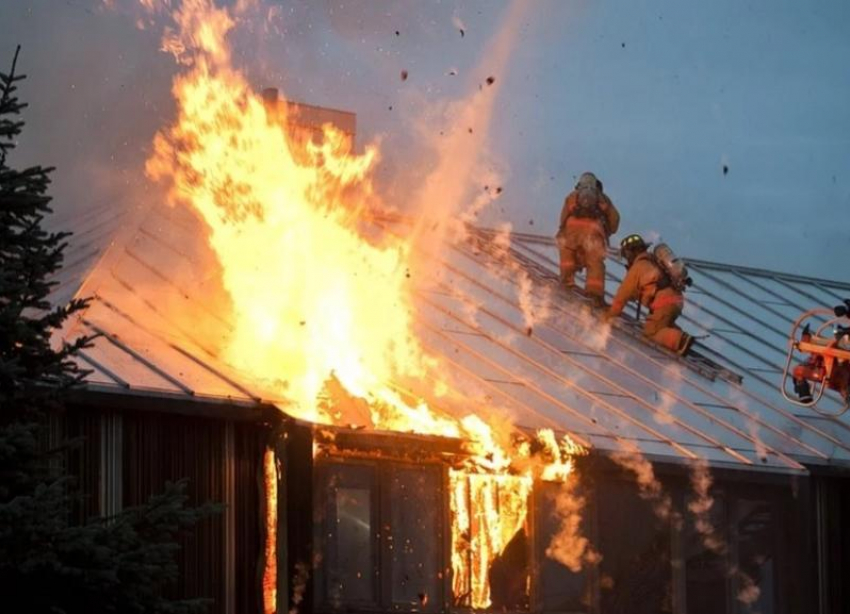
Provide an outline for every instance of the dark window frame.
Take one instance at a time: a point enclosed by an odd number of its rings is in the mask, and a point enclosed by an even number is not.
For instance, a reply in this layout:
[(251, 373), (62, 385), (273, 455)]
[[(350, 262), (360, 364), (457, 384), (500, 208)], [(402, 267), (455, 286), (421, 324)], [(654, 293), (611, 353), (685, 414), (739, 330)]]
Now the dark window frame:
[[(548, 614), (593, 614), (599, 611), (599, 565), (584, 564), (581, 574), (585, 574), (585, 590), (590, 604), (584, 609), (544, 609), (542, 592), (544, 587), (541, 569), (550, 560), (552, 564), (561, 565), (547, 557), (546, 551), (551, 541), (552, 535), (543, 533), (542, 526), (545, 520), (542, 516), (548, 508), (542, 499), (549, 496), (546, 490), (554, 490), (561, 486), (557, 483), (538, 481), (534, 485), (529, 512), (531, 520), (530, 524), (532, 537), (531, 570), (531, 612), (544, 612)], [(580, 494), (587, 500), (583, 511), (583, 522), (584, 536), (588, 538), (592, 547), (598, 543), (598, 506), (596, 485), (591, 479), (582, 485)], [(573, 573), (565, 568), (565, 573)]]
[[(435, 462), (415, 463), (392, 459), (372, 459), (330, 456), (316, 459), (315, 465), (314, 526), (314, 563), (315, 581), (313, 587), (317, 612), (418, 612), (434, 614), (448, 610), (446, 597), (450, 592), (450, 537), (447, 489), (447, 468), (443, 463)], [(336, 472), (346, 472), (346, 467), (370, 471), (374, 477), (374, 487), (370, 495), (374, 534), (372, 539), (376, 575), (374, 601), (333, 603), (328, 588), (329, 575), (322, 562), (328, 551), (327, 526), (328, 519), (326, 515), (330, 508), (328, 488), (332, 475)], [(440, 505), (435, 517), (437, 538), (434, 559), (440, 566), (436, 571), (438, 595), (429, 595), (427, 603), (419, 607), (393, 601), (392, 517), (394, 504), (390, 484), (394, 471), (412, 469), (431, 473), (438, 488), (434, 496)]]

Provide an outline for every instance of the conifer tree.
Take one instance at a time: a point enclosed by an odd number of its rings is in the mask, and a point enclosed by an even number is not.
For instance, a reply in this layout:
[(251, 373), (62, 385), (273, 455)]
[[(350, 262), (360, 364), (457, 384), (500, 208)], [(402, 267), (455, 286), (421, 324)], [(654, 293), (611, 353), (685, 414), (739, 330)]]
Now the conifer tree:
[(0, 611), (36, 613), (188, 613), (204, 610), (205, 601), (166, 599), (164, 589), (177, 578), (177, 535), (218, 507), (186, 508), (186, 482), (167, 485), (165, 491), (142, 506), (125, 510), (111, 518), (95, 518), (81, 524), (72, 520), (75, 501), (82, 495), (62, 469), (62, 450), (46, 450), (46, 422), (50, 414), (62, 410), (62, 399), (68, 389), (80, 383), (84, 375), (70, 358), (89, 341), (85, 337), (58, 349), (51, 346), (51, 336), (70, 317), (86, 308), (87, 300), (74, 300), (65, 305), (50, 306), (51, 277), (60, 269), (69, 232), (46, 232), (42, 223), (51, 212), (48, 191), (51, 169), (37, 166), (17, 171), (6, 163), (25, 124), (19, 117), (26, 104), (17, 99), (17, 85), (25, 76), (16, 74), (18, 47), (9, 74), (0, 73), (0, 605)]

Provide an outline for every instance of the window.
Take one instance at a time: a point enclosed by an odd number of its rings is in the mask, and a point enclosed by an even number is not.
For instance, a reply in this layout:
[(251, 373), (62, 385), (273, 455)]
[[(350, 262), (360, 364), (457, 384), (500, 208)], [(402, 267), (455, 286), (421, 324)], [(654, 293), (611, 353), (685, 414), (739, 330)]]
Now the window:
[(598, 510), (599, 535), (598, 540), (600, 553), (603, 557), (599, 567), (601, 612), (627, 612), (631, 614), (665, 614), (673, 611), (671, 549), (671, 525), (656, 518), (650, 503), (640, 498), (634, 484), (615, 481), (602, 483), (599, 489)]
[(317, 489), (315, 511), (316, 601), (320, 608), (353, 610), (388, 609), (416, 612), (434, 612), (442, 607), (443, 516), (442, 473), (440, 466), (353, 462), (321, 462), (317, 469)]
[[(537, 533), (538, 586), (536, 593), (537, 605), (543, 612), (574, 613), (585, 613), (590, 611), (592, 599), (592, 583), (590, 579), (590, 567), (586, 563), (578, 573), (572, 571), (565, 565), (547, 556), (546, 552), (553, 537), (558, 534), (562, 520), (557, 513), (557, 499), (561, 490), (561, 485), (543, 482), (536, 485), (538, 490), (536, 499), (537, 519), (536, 527)], [(582, 520), (580, 531), (581, 535), (589, 537), (592, 513), (589, 496), (583, 495), (588, 503), (581, 511)]]
[(413, 610), (431, 611), (439, 608), (443, 573), (441, 573), (442, 534), (440, 530), (443, 512), (442, 492), (438, 473), (417, 468), (391, 466), (389, 472), (389, 502), (391, 521), (387, 535), (392, 574), (391, 589), (392, 603), (397, 606), (406, 606)]
[(686, 515), (682, 545), (685, 576), (685, 598), (688, 614), (721, 614), (728, 611), (729, 595), (728, 585), (729, 579), (727, 557), (726, 516), (724, 499), (714, 495), (712, 507), (707, 513), (707, 520), (713, 529), (709, 536), (702, 534), (696, 529), (692, 515)]
[(769, 501), (742, 499), (735, 500), (733, 524), (736, 540), (739, 573), (735, 574), (738, 611), (742, 614), (771, 614), (775, 613), (774, 596), (776, 587), (775, 578), (776, 549), (775, 540), (777, 529), (772, 506)]
[(319, 542), (325, 546), (319, 554), (322, 586), (319, 601), (336, 608), (344, 604), (368, 606), (377, 604), (377, 585), (379, 577), (378, 558), (378, 536), (376, 510), (377, 479), (375, 467), (353, 464), (326, 467), (323, 483), (318, 492), (321, 532)]

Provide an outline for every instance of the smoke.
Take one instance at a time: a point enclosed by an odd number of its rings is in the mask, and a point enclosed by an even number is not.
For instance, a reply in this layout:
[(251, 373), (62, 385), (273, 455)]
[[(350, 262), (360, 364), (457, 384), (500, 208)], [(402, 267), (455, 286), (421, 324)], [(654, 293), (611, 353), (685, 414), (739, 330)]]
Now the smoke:
[(663, 521), (673, 520), (678, 525), (680, 520), (673, 508), (672, 501), (669, 494), (665, 493), (661, 484), (654, 474), (653, 466), (645, 457), (635, 443), (629, 440), (619, 440), (618, 443), (622, 451), (612, 453), (611, 457), (618, 465), (634, 474), (638, 485), (640, 497), (651, 503), (655, 515)]
[(289, 611), (289, 614), (298, 614), (299, 606), (303, 601), (307, 590), (307, 585), (310, 575), (310, 567), (305, 563), (300, 561), (295, 564), (295, 573), (292, 579), (292, 606)]
[(761, 590), (753, 578), (738, 568), (733, 568), (731, 575), (737, 579), (739, 587), (736, 597), (738, 601), (746, 605), (751, 605), (757, 601), (761, 594)]
[[(691, 463), (690, 481), (693, 491), (693, 497), (687, 506), (688, 510), (693, 516), (694, 527), (704, 547), (711, 552), (720, 556), (728, 555), (729, 547), (723, 536), (711, 520), (711, 514), (715, 501), (710, 492), (713, 482), (707, 461), (700, 459)], [(736, 565), (732, 565), (727, 571), (727, 576), (735, 580), (739, 588), (735, 598), (744, 605), (751, 605), (758, 600), (761, 592), (756, 580)]]
[[(411, 196), (411, 211), (419, 220), (416, 233), (419, 240), (437, 246), (448, 240), (456, 240), (465, 236), (464, 223), (471, 220), (502, 191), (500, 185), (493, 185), (498, 179), (492, 164), (488, 165), (487, 146), (495, 104), (517, 37), (523, 14), (528, 4), (523, 0), (514, 0), (505, 11), (499, 29), (481, 54), (478, 66), (470, 73), (472, 81), (467, 82), (467, 94), (464, 98), (442, 105), (437, 114), (420, 124), (419, 135), (434, 153), (434, 169), (424, 178), (421, 189)], [(480, 193), (470, 197), (474, 189)]]
[(699, 459), (691, 464), (690, 480), (694, 495), (693, 499), (688, 504), (688, 509), (694, 517), (694, 526), (701, 539), (704, 546), (709, 550), (717, 554), (724, 554), (727, 548), (725, 541), (718, 533), (711, 520), (711, 511), (714, 504), (714, 498), (709, 494), (713, 481), (707, 462), (703, 459)]
[(486, 263), (489, 272), (499, 279), (503, 279), (516, 286), (516, 297), (523, 319), (523, 327), (525, 334), (529, 336), (533, 334), (534, 327), (539, 323), (547, 320), (551, 314), (551, 291), (545, 287), (538, 297), (537, 287), (526, 269), (510, 255), (512, 224), (503, 222), (497, 229), (495, 234), (489, 239), (491, 254)]
[(658, 411), (653, 414), (653, 419), (660, 424), (671, 424), (675, 422), (675, 418), (672, 409), (676, 402), (676, 394), (680, 390), (683, 376), (680, 366), (677, 363), (671, 362), (664, 367), (664, 379), (665, 387), (662, 395), (660, 395), (659, 402), (656, 407)]
[(546, 556), (564, 565), (574, 573), (580, 572), (585, 564), (596, 565), (601, 561), (602, 557), (592, 546), (587, 537), (581, 534), (582, 513), (586, 504), (586, 499), (575, 492), (578, 481), (573, 473), (567, 480), (561, 483), (559, 488), (553, 497), (554, 507), (554, 515), (560, 520), (558, 529), (551, 539), (545, 551)]
[(611, 332), (611, 328), (610, 324), (604, 323), (587, 308), (578, 309), (577, 315), (580, 326), (583, 331), (582, 336), (585, 343), (593, 349), (599, 352), (607, 351), (607, 347)]
[(755, 412), (750, 408), (749, 399), (736, 388), (730, 385), (728, 394), (736, 406), (746, 408), (747, 412), (741, 412), (745, 419), (745, 423), (746, 429), (752, 440), (757, 458), (765, 462), (769, 455), (769, 448), (760, 437), (760, 425), (751, 417)]

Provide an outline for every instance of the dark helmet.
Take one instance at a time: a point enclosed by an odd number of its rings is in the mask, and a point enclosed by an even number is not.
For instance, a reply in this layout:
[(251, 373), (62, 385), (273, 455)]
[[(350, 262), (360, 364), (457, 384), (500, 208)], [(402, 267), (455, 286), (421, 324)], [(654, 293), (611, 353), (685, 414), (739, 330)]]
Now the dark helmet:
[(649, 244), (647, 244), (639, 234), (630, 234), (623, 238), (620, 243), (620, 255), (630, 263), (632, 262), (637, 255), (644, 252), (649, 248)]

